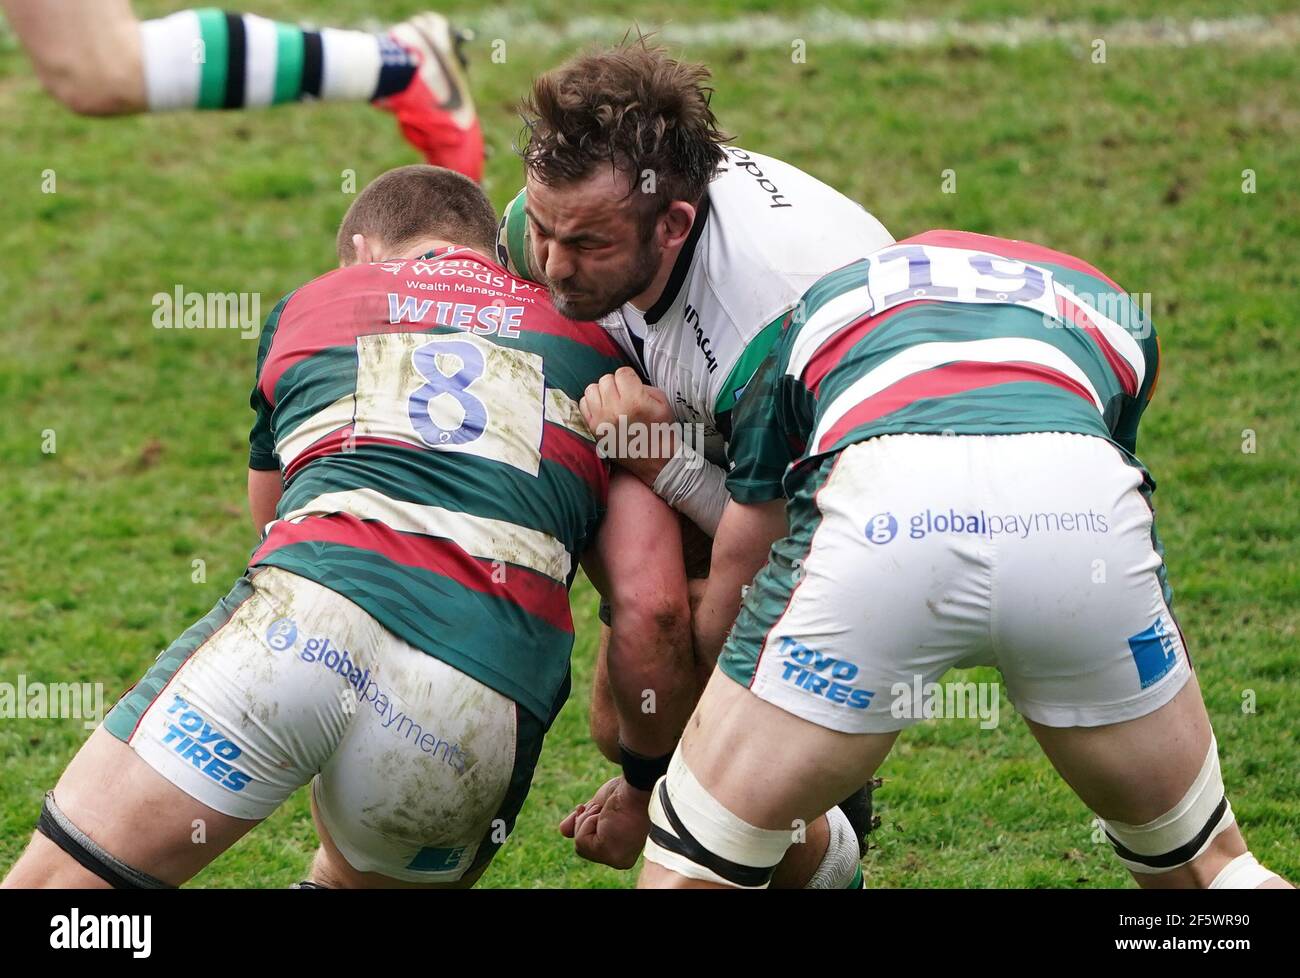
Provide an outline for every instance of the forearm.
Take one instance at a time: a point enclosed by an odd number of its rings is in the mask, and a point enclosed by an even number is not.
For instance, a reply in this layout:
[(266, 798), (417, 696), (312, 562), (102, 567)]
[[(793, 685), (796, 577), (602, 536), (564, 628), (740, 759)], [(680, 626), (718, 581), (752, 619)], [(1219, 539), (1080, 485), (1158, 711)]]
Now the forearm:
[(712, 669), (740, 609), (743, 589), (765, 565), (772, 543), (787, 533), (787, 527), (783, 499), (755, 505), (732, 503), (726, 510), (718, 528), (710, 574), (702, 597), (693, 616), (693, 643), (696, 656), (704, 668)]
[(692, 652), (689, 617), (681, 617), (671, 629), (653, 631), (649, 640), (639, 627), (622, 627), (618, 622), (619, 613), (616, 608), (608, 649), (607, 670), (611, 693), (617, 712), (620, 744), (637, 754), (653, 758), (672, 753), (695, 705), (697, 689)]
[(671, 752), (693, 707), (695, 690), (694, 659), (690, 631), (690, 613), (678, 517), (636, 479), (625, 473), (616, 473), (611, 481), (609, 513), (593, 548), (583, 559), (589, 575), (610, 602), (612, 623), (605, 663), (610, 693), (618, 718), (619, 740), (628, 748), (647, 757)]

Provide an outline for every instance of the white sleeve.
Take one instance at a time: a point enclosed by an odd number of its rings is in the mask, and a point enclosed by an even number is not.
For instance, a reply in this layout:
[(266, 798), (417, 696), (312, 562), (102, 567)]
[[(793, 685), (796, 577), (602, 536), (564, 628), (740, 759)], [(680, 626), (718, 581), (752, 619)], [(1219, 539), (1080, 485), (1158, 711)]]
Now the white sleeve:
[(653, 490), (674, 508), (686, 516), (712, 538), (715, 534), (724, 509), (730, 497), (726, 487), (726, 473), (721, 467), (711, 463), (687, 445), (681, 444), (678, 450), (662, 469), (656, 478)]

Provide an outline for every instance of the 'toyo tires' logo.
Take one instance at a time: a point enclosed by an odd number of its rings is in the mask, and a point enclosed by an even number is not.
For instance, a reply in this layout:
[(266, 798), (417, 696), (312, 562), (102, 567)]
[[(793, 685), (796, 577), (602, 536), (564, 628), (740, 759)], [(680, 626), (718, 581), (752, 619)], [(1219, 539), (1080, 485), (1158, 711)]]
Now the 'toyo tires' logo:
[(267, 644), (272, 650), (281, 651), (291, 648), (296, 642), (298, 631), (297, 624), (290, 618), (281, 618), (271, 623), (267, 630), (265, 637)]
[(876, 544), (886, 544), (894, 538), (898, 529), (898, 523), (895, 517), (890, 512), (883, 512), (870, 518), (866, 525), (865, 534), (867, 541)]

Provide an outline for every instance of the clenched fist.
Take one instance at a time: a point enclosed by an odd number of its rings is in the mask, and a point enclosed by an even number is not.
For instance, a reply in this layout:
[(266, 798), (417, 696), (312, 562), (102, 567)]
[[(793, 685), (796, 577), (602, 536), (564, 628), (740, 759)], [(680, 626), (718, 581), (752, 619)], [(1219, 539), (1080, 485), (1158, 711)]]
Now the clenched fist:
[(579, 806), (560, 823), (561, 834), (574, 840), (575, 850), (580, 857), (619, 869), (631, 869), (640, 854), (650, 829), (649, 804), (651, 792), (634, 789), (620, 776), (608, 781), (598, 789), (590, 802)]
[(631, 367), (622, 367), (587, 387), (579, 405), (583, 418), (597, 439), (603, 454), (616, 460), (651, 487), (660, 470), (676, 449), (679, 441), (672, 425), (674, 418), (666, 396), (660, 389), (646, 385)]

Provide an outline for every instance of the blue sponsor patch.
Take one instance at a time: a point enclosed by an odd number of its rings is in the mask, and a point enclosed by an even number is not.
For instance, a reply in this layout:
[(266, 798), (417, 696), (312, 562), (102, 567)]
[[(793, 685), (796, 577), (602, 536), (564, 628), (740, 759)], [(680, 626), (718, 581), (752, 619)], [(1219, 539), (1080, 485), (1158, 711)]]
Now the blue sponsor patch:
[(468, 851), (468, 847), (463, 846), (451, 848), (423, 847), (408, 865), (407, 869), (423, 872), (448, 872), (457, 869)]
[(235, 766), (234, 762), (241, 757), (243, 751), (180, 695), (173, 695), (173, 702), (161, 720), (164, 727), (161, 743), (169, 747), (180, 757), (191, 762), (196, 769), (222, 786), (234, 792), (239, 792), (253, 779), (251, 775)]
[(1127, 640), (1136, 665), (1142, 689), (1146, 689), (1166, 675), (1177, 663), (1177, 651), (1176, 632), (1163, 618), (1159, 618), (1147, 629)]

